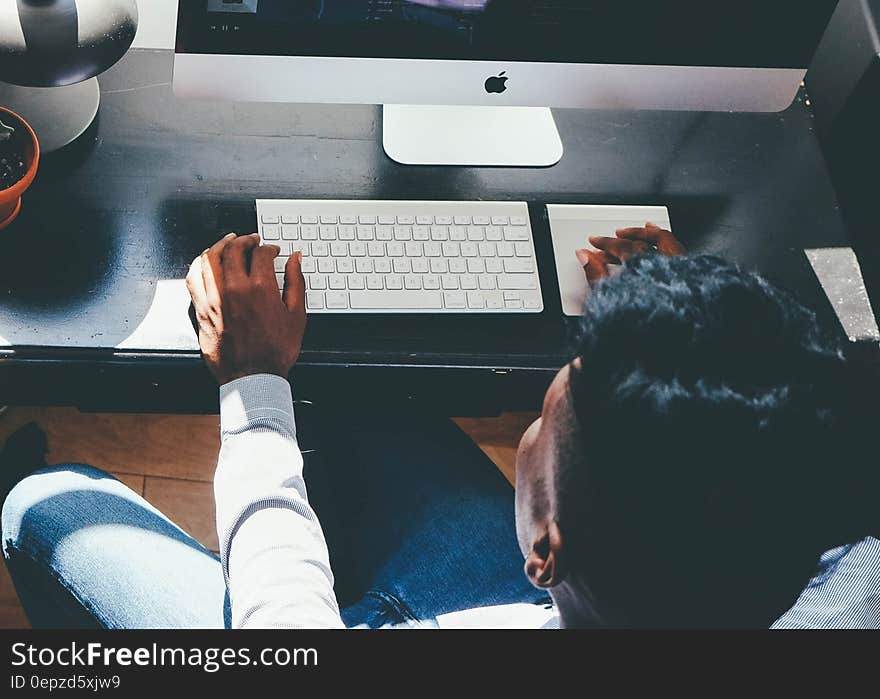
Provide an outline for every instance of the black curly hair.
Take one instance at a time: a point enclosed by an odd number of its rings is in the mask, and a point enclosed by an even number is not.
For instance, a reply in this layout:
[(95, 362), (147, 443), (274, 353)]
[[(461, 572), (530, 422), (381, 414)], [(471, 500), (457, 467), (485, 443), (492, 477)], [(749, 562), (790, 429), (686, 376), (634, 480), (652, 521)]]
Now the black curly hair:
[(870, 481), (876, 495), (877, 458), (868, 459), (856, 446), (866, 444), (865, 407), (874, 396), (844, 357), (838, 342), (823, 334), (813, 313), (760, 277), (713, 257), (672, 258), (650, 255), (633, 260), (619, 277), (601, 284), (589, 301), (569, 385), (574, 425), (557, 473), (556, 510), (575, 562), (604, 617), (612, 623), (652, 626), (767, 626), (793, 604), (825, 550), (863, 539), (869, 532), (869, 501), (862, 496)]

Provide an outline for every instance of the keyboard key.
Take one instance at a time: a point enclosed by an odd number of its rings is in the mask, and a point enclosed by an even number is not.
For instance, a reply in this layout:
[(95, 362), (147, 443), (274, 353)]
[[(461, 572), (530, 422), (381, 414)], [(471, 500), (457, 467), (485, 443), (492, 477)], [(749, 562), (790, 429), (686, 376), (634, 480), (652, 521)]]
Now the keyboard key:
[(471, 274), (462, 274), (460, 277), (460, 283), (461, 289), (466, 290), (477, 290), (478, 286), (477, 277)]
[(390, 259), (386, 257), (376, 259), (374, 264), (375, 268), (375, 272), (379, 274), (387, 274), (391, 272), (392, 265)]
[(479, 256), (484, 258), (495, 257), (496, 253), (496, 245), (491, 242), (484, 242), (479, 244), (478, 248), (479, 252)]
[(532, 253), (531, 246), (528, 242), (519, 242), (515, 243), (514, 242), (516, 257), (531, 257)]
[(462, 258), (454, 258), (449, 260), (449, 268), (451, 273), (458, 274), (462, 274), (466, 273), (467, 269), (466, 261)]
[(467, 308), (467, 299), (465, 293), (457, 291), (447, 291), (443, 293), (445, 307), (448, 309), (463, 309)]
[(337, 230), (336, 226), (332, 225), (321, 225), (319, 233), (320, 239), (326, 241), (330, 241), (337, 240)]
[[(369, 275), (367, 278), (367, 289), (372, 290), (384, 290), (384, 278), (379, 275)], [(358, 308), (360, 306), (353, 305), (354, 308)], [(354, 300), (351, 301), (354, 304)]]
[(515, 301), (505, 301), (505, 308), (509, 310), (523, 309), (523, 303), (520, 299)]
[(288, 257), (275, 257), (274, 264), (274, 268), (276, 273), (284, 273)]
[(448, 226), (453, 224), (453, 217), (444, 215), (442, 216), (437, 216), (434, 221), (439, 225), (443, 225)]
[(300, 222), (303, 224), (312, 224), (310, 225), (318, 224), (318, 219), (316, 216), (308, 215), (302, 215), (300, 218)]
[(389, 241), (393, 240), (394, 236), (394, 227), (389, 225), (381, 225), (376, 228), (376, 239), (382, 241)]
[(349, 254), (353, 257), (365, 257), (367, 254), (367, 244), (363, 242), (352, 242), (349, 246)]
[(429, 271), (429, 262), (427, 258), (420, 257), (412, 259), (412, 267), (413, 273), (420, 274), (427, 274)]
[(334, 259), (327, 257), (318, 258), (318, 271), (322, 274), (330, 274), (336, 272), (336, 262)]
[(469, 216), (455, 216), (454, 221), (455, 225), (464, 226), (471, 225), (473, 219)]
[(331, 290), (343, 290), (347, 288), (346, 276), (339, 274), (331, 274), (328, 278), (328, 285)]
[(282, 225), (282, 238), (286, 240), (299, 240), (299, 225)]
[(441, 244), (434, 242), (424, 243), (424, 255), (427, 257), (439, 257), (442, 255), (442, 251)]
[(530, 293), (526, 291), (523, 295), (523, 302), (525, 310), (541, 310), (542, 304), (540, 294), (536, 292)]
[(326, 307), (329, 309), (343, 310), (348, 308), (348, 294), (340, 291), (330, 291), (326, 293)]
[(486, 229), (486, 239), (490, 241), (497, 242), (502, 241), (504, 236), (503, 228), (495, 226), (492, 226)]
[(313, 290), (325, 290), (327, 287), (327, 281), (325, 276), (318, 274), (314, 274), (309, 276), (308, 281), (309, 288)]
[(494, 274), (499, 274), (503, 273), (504, 269), (502, 260), (498, 258), (489, 258), (485, 260), (486, 264), (487, 273)]
[(454, 226), (449, 229), (450, 240), (455, 241), (461, 242), (467, 240), (467, 228), (462, 226)]
[(492, 222), (488, 216), (474, 216), (473, 219), (473, 223), (476, 225), (487, 226)]
[(315, 258), (309, 257), (304, 257), (302, 263), (302, 270), (304, 274), (311, 274), (317, 272), (317, 263)]
[(497, 253), (499, 257), (515, 257), (515, 249), (511, 243), (506, 242), (502, 242), (497, 244)]
[(495, 276), (486, 274), (479, 276), (479, 285), (481, 290), (494, 290), (497, 288), (497, 284)]
[(263, 215), (261, 220), (263, 224), (280, 224), (280, 219), (278, 215)]
[(468, 229), (468, 240), (474, 242), (479, 242), (485, 240), (486, 231), (485, 227), (479, 226), (469, 226)]
[(490, 310), (500, 310), (504, 309), (504, 302), (503, 298), (499, 292), (490, 292), (488, 293), (484, 293), (484, 297), (486, 304), (486, 308)]
[(508, 226), (504, 228), (504, 236), (505, 240), (513, 242), (516, 241), (528, 241), (529, 237), (528, 230), (523, 227), (516, 227)]
[(435, 258), (430, 260), (430, 268), (432, 273), (437, 274), (443, 274), (449, 272), (448, 262), (442, 258)]
[(476, 243), (470, 242), (466, 242), (461, 244), (461, 255), (464, 257), (478, 257), (478, 247)]
[(442, 288), (446, 290), (455, 290), (459, 289), (459, 279), (457, 275), (449, 274), (442, 277)]
[(528, 224), (528, 220), (526, 217), (518, 216), (512, 216), (510, 219), (510, 224), (513, 226), (525, 226)]
[(281, 217), (282, 224), (299, 224), (299, 216), (295, 214), (283, 214)]
[(411, 261), (407, 258), (396, 258), (393, 262), (393, 269), (395, 273), (400, 274), (408, 274), (412, 272)]
[(435, 241), (440, 242), (448, 241), (450, 239), (449, 226), (444, 226), (436, 225), (431, 228), (431, 239)]
[(422, 288), (422, 283), (421, 276), (416, 274), (407, 274), (404, 279), (404, 283), (405, 289), (410, 290), (418, 290)]
[(318, 240), (318, 229), (316, 225), (309, 224), (305, 224), (301, 226), (301, 236), (303, 240)]
[(319, 310), (324, 309), (324, 292), (307, 292), (306, 297), (306, 302), (308, 310)]
[(361, 310), (383, 310), (387, 309), (400, 310), (443, 310), (443, 294), (438, 291), (392, 291), (376, 292), (350, 292), (350, 304), (352, 309)]
[(320, 220), (321, 224), (338, 224), (338, 217), (334, 215), (322, 215)]
[(363, 274), (353, 274), (348, 276), (348, 283), (349, 289), (354, 290), (365, 290), (365, 278)]
[(431, 227), (424, 225), (418, 225), (413, 227), (413, 240), (422, 242), (427, 241), (431, 239)]
[(413, 231), (411, 226), (399, 225), (395, 227), (394, 232), (394, 236), (395, 240), (400, 241), (407, 241), (412, 240)]
[(493, 216), (491, 221), (492, 225), (499, 226), (507, 226), (510, 224), (509, 217), (505, 216)]
[(353, 225), (357, 224), (357, 217), (350, 215), (344, 215), (339, 217), (340, 224)]
[(534, 276), (528, 275), (517, 275), (499, 275), (497, 278), (498, 288), (501, 290), (538, 290), (538, 283)]
[(401, 215), (397, 217), (397, 223), (402, 225), (411, 226), (415, 224), (415, 217), (408, 215)]
[(420, 226), (429, 226), (433, 224), (434, 220), (433, 216), (427, 216), (424, 215), (416, 217), (416, 223)]
[(311, 255), (315, 257), (328, 257), (330, 253), (329, 244), (324, 242), (316, 242), (311, 245)]
[(467, 260), (467, 269), (468, 273), (473, 274), (483, 274), (486, 272), (484, 260), (479, 258), (471, 258)]
[(355, 268), (354, 259), (345, 257), (347, 258), (341, 258), (336, 260), (337, 271), (341, 274), (351, 274), (355, 272)]
[(389, 257), (403, 257), (405, 252), (403, 243), (396, 241), (392, 241), (394, 242), (389, 242), (386, 246), (386, 252)]
[(534, 264), (531, 259), (517, 258), (505, 259), (504, 264), (505, 272), (514, 274), (531, 273), (535, 272)]
[(285, 275), (276, 273), (276, 279), (279, 290), (283, 290), (284, 289), (285, 281)]
[(330, 244), (330, 253), (332, 257), (344, 257), (348, 256), (348, 243), (344, 242), (334, 242)]
[(480, 291), (468, 291), (467, 298), (468, 307), (472, 309), (483, 309), (487, 306), (483, 295)]
[(422, 276), (422, 280), (424, 289), (429, 290), (439, 290), (441, 287), (440, 277), (435, 274), (427, 274)]
[(264, 240), (272, 241), (281, 239), (281, 234), (279, 225), (264, 225), (262, 231), (262, 236)]
[(376, 224), (377, 220), (375, 216), (367, 215), (360, 215), (359, 218), (359, 223), (362, 224), (372, 226)]
[(373, 260), (368, 258), (361, 259), (356, 259), (356, 271), (361, 274), (366, 274), (374, 272)]
[(360, 225), (357, 229), (357, 239), (361, 241), (371, 241), (375, 239), (375, 227), (368, 225)]
[(461, 256), (461, 247), (459, 243), (453, 242), (447, 242), (442, 244), (442, 248), (443, 256), (448, 258), (457, 257)]
[(280, 251), (279, 255), (285, 257), (289, 257), (292, 253), (291, 247), (291, 243), (283, 241), (275, 244), (279, 247)]
[(368, 253), (370, 257), (385, 257), (385, 244), (381, 242), (369, 242), (368, 245)]
[(378, 217), (378, 223), (384, 226), (392, 226), (398, 222), (396, 216), (390, 216), (384, 215)]
[(398, 274), (387, 274), (385, 280), (385, 285), (388, 290), (403, 290), (403, 277)]
[(339, 239), (346, 241), (352, 241), (356, 239), (356, 227), (352, 225), (340, 225), (338, 231)]
[(406, 242), (405, 245), (405, 255), (411, 258), (422, 257), (423, 251), (423, 247), (421, 243), (417, 242)]

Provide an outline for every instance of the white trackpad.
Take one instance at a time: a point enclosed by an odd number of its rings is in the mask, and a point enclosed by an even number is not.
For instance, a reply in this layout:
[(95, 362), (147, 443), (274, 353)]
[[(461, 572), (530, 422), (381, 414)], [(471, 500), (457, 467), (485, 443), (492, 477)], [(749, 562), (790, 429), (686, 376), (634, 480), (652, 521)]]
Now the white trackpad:
[(564, 315), (578, 317), (583, 314), (584, 307), (590, 291), (582, 267), (576, 257), (576, 251), (583, 248), (594, 250), (588, 239), (592, 236), (614, 237), (616, 230), (629, 227), (640, 227), (650, 222), (671, 231), (671, 226), (668, 209), (663, 207), (600, 206), (593, 205), (547, 205), (547, 207)]

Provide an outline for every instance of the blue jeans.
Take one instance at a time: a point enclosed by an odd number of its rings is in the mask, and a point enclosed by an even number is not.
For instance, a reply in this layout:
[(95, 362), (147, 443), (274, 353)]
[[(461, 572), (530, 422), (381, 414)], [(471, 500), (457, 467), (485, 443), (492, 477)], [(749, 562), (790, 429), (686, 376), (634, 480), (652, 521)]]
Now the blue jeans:
[[(523, 560), (515, 539), (512, 489), (480, 450), (450, 422), (440, 420), (428, 426), (402, 423), (393, 431), (368, 425), (345, 432), (300, 429), (310, 499), (322, 522), (329, 546), (343, 619), (348, 626), (378, 627), (428, 621), (443, 613), (482, 606), (517, 602), (544, 603), (547, 595), (531, 587), (523, 573)], [(35, 628), (222, 628), (229, 625), (229, 604), (219, 559), (125, 485), (98, 469), (81, 465), (65, 465), (40, 470), (14, 486), (2, 508), (3, 551), (24, 609)]]

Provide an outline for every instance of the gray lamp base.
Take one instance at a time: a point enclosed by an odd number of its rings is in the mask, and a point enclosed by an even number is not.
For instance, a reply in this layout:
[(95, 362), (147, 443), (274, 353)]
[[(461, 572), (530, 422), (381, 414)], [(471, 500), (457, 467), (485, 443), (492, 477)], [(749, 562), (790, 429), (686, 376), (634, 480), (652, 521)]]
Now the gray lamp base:
[(65, 87), (41, 88), (22, 87), (0, 82), (0, 104), (19, 114), (32, 126), (39, 140), (41, 152), (50, 153), (70, 144), (86, 131), (96, 117), (100, 102), (100, 88), (96, 77), (81, 83)]

